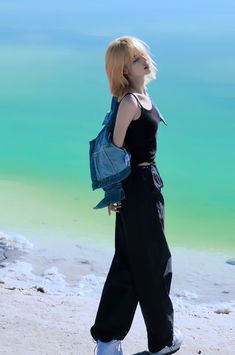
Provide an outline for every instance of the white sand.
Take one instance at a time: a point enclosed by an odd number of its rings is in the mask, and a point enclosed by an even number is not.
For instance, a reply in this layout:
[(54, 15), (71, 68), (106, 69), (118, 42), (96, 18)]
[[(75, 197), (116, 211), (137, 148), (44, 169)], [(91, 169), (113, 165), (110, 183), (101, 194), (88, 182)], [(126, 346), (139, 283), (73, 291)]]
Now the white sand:
[[(93, 250), (79, 245), (74, 246), (74, 253), (70, 252), (70, 259), (65, 252), (58, 251), (57, 257), (51, 257), (41, 250), (30, 251), (14, 262), (9, 252), (8, 259), (0, 270), (0, 354), (39, 355), (93, 355), (95, 346), (90, 335), (90, 328), (93, 324), (104, 280), (113, 255), (113, 248), (103, 249), (102, 245)], [(175, 325), (183, 331), (184, 339), (183, 346), (177, 354), (235, 355), (235, 295), (234, 291), (235, 267), (225, 263), (224, 256), (178, 248), (172, 249), (174, 274), (172, 288), (172, 299), (175, 311)], [(124, 355), (136, 354), (147, 349), (147, 343), (145, 326), (139, 306), (138, 308), (131, 329), (123, 342)], [(36, 290), (39, 286), (43, 288), (45, 293)]]
[[(95, 346), (89, 334), (89, 328), (92, 324), (98, 303), (98, 299), (86, 298), (78, 296), (60, 296), (41, 294), (37, 291), (21, 290), (7, 290), (2, 286), (0, 290), (1, 313), (0, 332), (0, 354), (34, 355), (41, 354), (92, 355)], [(176, 325), (184, 332), (184, 344), (178, 353), (183, 355), (194, 354), (208, 354), (235, 355), (235, 303), (225, 307), (208, 306), (182, 307), (176, 304), (175, 309)], [(146, 341), (145, 328), (140, 311), (138, 306), (131, 330), (123, 341), (124, 354), (128, 355), (137, 353), (146, 349)], [(214, 311), (223, 308), (230, 314), (218, 314)]]

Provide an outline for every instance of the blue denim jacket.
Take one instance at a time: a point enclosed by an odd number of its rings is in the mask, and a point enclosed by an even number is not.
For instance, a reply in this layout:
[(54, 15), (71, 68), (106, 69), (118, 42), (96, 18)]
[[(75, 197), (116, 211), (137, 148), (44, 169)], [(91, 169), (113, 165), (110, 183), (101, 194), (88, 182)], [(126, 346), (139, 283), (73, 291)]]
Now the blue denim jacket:
[(113, 144), (112, 139), (118, 107), (117, 97), (113, 96), (112, 99), (110, 111), (106, 113), (103, 123), (104, 126), (97, 136), (94, 140), (89, 141), (89, 150), (90, 172), (92, 183), (92, 189), (94, 190), (99, 188), (103, 188), (105, 195), (103, 199), (93, 208), (96, 209), (106, 207), (111, 203), (119, 202), (126, 197), (122, 185), (122, 181), (130, 174), (131, 170), (130, 164), (131, 154), (123, 147), (120, 148)]

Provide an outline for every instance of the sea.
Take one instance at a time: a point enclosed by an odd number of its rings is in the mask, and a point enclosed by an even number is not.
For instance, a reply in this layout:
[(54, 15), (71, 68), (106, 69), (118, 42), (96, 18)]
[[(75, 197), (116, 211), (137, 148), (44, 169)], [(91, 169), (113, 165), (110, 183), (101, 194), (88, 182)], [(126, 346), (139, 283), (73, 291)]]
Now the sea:
[(94, 206), (103, 198), (103, 190), (92, 191), (89, 167), (89, 143), (101, 130), (103, 118), (110, 107), (111, 96), (105, 70), (105, 51), (111, 41), (123, 35), (135, 36), (147, 43), (151, 55), (157, 66), (157, 79), (148, 84), (148, 92), (167, 122), (167, 126), (160, 124), (157, 135), (156, 162), (164, 183), (163, 193), (165, 201), (165, 232), (170, 246), (210, 252), (223, 252), (229, 259), (235, 256), (235, 233), (234, 229), (235, 211), (235, 141), (234, 137), (235, 119), (235, 27), (234, 22), (235, 6), (232, 1), (170, 1), (162, 3), (151, 0), (143, 3), (121, 1), (117, 3), (107, 0), (79, 2), (72, 0), (30, 2), (26, 0), (9, 2), (2, 0), (0, 4), (0, 228), (2, 240), (17, 241), (16, 235), (30, 243), (44, 250), (60, 250), (65, 253), (66, 246), (73, 245), (93, 247), (98, 244), (108, 248), (114, 244), (114, 232), (115, 214), (109, 216), (107, 209), (93, 210)]

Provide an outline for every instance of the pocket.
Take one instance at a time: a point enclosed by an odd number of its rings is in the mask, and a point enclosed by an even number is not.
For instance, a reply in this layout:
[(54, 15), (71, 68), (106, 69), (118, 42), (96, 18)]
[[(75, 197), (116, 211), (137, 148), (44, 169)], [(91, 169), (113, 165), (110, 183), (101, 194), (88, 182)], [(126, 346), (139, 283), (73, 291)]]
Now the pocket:
[(149, 165), (145, 167), (139, 167), (133, 170), (132, 171), (132, 186), (137, 195), (145, 196), (149, 197), (149, 195), (155, 194), (159, 195), (161, 193), (161, 189), (163, 186), (163, 181), (157, 169), (156, 165)]
[(161, 190), (164, 186), (164, 184), (159, 172), (156, 166), (157, 165), (151, 165), (151, 169), (152, 185), (152, 192), (157, 193), (161, 192)]
[(144, 168), (143, 167), (139, 167), (135, 175), (134, 179), (135, 183), (135, 187), (136, 193), (141, 195), (142, 196), (148, 197), (152, 192), (154, 188), (153, 178), (150, 165)]

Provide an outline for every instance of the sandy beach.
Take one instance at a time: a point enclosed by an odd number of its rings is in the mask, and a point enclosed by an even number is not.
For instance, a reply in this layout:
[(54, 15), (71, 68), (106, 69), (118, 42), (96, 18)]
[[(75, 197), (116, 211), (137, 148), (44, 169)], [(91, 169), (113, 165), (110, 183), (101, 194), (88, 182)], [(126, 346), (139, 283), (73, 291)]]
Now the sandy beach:
[[(81, 242), (73, 243), (67, 249), (59, 248), (55, 251), (35, 248), (34, 244), (21, 236), (1, 232), (0, 237), (1, 262), (0, 267), (0, 295), (1, 309), (0, 354), (39, 355), (94, 355), (95, 344), (90, 335), (89, 329), (93, 323), (103, 285), (114, 251), (112, 245), (105, 247), (102, 243), (92, 248), (85, 245)], [(235, 286), (234, 282), (235, 266), (225, 263), (232, 256), (179, 248), (172, 248), (174, 274), (171, 295), (175, 310), (175, 326), (181, 329), (184, 337), (184, 342), (179, 354), (234, 355), (235, 351)], [(123, 342), (124, 355), (138, 354), (148, 349), (144, 321), (138, 305), (131, 329)]]

